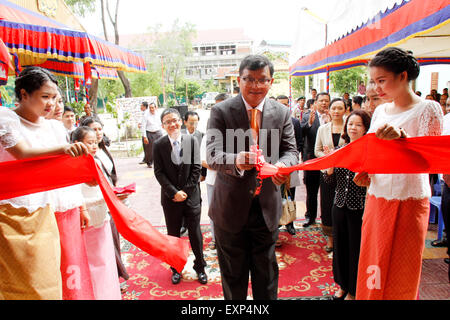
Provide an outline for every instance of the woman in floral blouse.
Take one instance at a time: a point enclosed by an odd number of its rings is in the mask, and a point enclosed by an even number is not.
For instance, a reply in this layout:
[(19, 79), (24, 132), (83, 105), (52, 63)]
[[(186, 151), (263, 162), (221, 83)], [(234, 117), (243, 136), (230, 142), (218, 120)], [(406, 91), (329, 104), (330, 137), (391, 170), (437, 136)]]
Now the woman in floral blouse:
[[(340, 287), (339, 291), (335, 294), (334, 299), (339, 300), (343, 299), (354, 300), (356, 292), (356, 286), (361, 235), (362, 218), (364, 209), (366, 193), (366, 188), (357, 186), (353, 181), (356, 173), (344, 168), (329, 168), (324, 180), (330, 184), (334, 179), (336, 183), (336, 190), (333, 208), (332, 207), (333, 230), (333, 273), (335, 281)], [(344, 126), (344, 132), (342, 137), (347, 144), (352, 142), (362, 137), (368, 130), (370, 126), (370, 117), (368, 113), (362, 110), (355, 110), (349, 115)]]

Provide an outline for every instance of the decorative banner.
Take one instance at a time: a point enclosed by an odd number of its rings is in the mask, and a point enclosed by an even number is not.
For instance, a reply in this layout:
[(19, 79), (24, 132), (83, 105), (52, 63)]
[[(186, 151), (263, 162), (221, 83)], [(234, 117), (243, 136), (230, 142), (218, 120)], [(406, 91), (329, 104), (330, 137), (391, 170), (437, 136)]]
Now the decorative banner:
[(2, 85), (6, 85), (8, 80), (8, 66), (0, 61), (0, 86)]
[(78, 92), (79, 90), (80, 92), (80, 81), (79, 79), (75, 79), (74, 82), (74, 91)]
[(12, 63), (11, 62), (11, 57), (7, 48), (4, 43), (2, 39), (0, 37), (0, 62), (8, 66), (5, 68), (6, 72), (6, 80), (8, 77), (8, 68), (12, 70), (14, 70), (14, 67)]
[(15, 75), (17, 78), (22, 71), (22, 68), (17, 54), (15, 53), (12, 54), (14, 61), (15, 71)]
[(60, 188), (96, 180), (100, 187), (111, 214), (119, 232), (123, 237), (147, 253), (165, 262), (178, 270), (182, 270), (186, 263), (190, 246), (186, 240), (162, 234), (158, 231), (146, 220), (124, 205), (117, 197), (92, 156), (86, 156), (74, 158), (66, 155), (13, 161), (0, 163), (0, 181), (5, 182), (0, 184), (0, 200), (12, 198), (28, 194)]
[(85, 63), (84, 64), (84, 78), (86, 86), (91, 86), (92, 82), (92, 79), (91, 64), (87, 62)]

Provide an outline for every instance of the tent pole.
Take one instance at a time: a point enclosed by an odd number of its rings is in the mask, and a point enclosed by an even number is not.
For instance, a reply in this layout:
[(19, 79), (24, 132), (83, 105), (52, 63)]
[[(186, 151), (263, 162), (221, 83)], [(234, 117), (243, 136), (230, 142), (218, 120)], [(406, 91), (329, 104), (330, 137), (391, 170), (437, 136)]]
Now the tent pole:
[(68, 85), (68, 80), (66, 75), (65, 79), (66, 89), (66, 101), (69, 102), (70, 102), (69, 90)]
[(292, 77), (293, 76), (289, 75), (289, 107), (291, 111), (292, 101)]
[(308, 95), (309, 91), (309, 77), (307, 74), (305, 77), (305, 99)]
[(330, 76), (329, 67), (327, 67), (326, 78), (326, 92), (328, 93), (330, 92), (330, 88), (329, 84), (330, 80)]

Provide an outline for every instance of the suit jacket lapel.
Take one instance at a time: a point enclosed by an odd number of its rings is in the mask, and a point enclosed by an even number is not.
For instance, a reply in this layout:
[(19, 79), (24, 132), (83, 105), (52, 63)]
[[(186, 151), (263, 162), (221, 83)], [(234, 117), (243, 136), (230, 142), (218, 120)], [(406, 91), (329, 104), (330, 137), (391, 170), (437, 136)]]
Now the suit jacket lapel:
[(320, 128), (320, 118), (318, 117), (321, 117), (320, 113), (316, 111), (314, 112), (316, 112), (316, 116), (314, 122), (314, 124), (318, 130), (319, 126)]
[(268, 152), (268, 139), (267, 135), (270, 135), (270, 130), (273, 129), (274, 113), (275, 110), (271, 103), (269, 99), (266, 99), (263, 109), (259, 139), (260, 149), (265, 151)]
[(246, 131), (251, 128), (250, 127), (250, 120), (244, 103), (241, 94), (239, 94), (239, 95), (235, 97), (236, 101), (236, 103), (231, 104), (231, 112), (230, 114), (237, 122), (235, 127), (236, 129), (241, 128), (245, 131)]
[(185, 144), (189, 142), (189, 139), (186, 139), (186, 135), (188, 134), (181, 134), (181, 138), (180, 155), (180, 159), (181, 161), (179, 167), (183, 166), (184, 164), (183, 158), (184, 150), (188, 150), (189, 149), (184, 147), (186, 147)]

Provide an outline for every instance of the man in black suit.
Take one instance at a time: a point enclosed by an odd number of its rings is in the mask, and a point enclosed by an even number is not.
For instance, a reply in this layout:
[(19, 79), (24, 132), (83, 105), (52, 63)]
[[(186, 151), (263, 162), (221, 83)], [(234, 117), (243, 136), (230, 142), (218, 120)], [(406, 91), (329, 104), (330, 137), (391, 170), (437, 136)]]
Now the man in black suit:
[[(200, 146), (204, 135), (204, 133), (197, 130), (198, 125), (200, 118), (197, 112), (193, 111), (189, 111), (185, 113), (184, 118), (184, 124), (186, 128), (181, 130), (182, 134), (188, 134), (193, 136), (197, 141), (199, 146)], [(202, 167), (201, 174), (199, 182), (201, 182), (205, 180), (206, 174), (206, 168)], [(185, 223), (184, 218), (183, 221), (181, 231), (181, 235), (182, 235), (187, 231), (187, 227)]]
[(247, 295), (249, 272), (251, 276), (253, 299), (258, 300), (277, 299), (278, 281), (278, 267), (275, 254), (275, 243), (278, 237), (278, 223), (281, 216), (282, 206), (279, 186), (287, 180), (288, 176), (278, 174), (259, 183), (255, 167), (256, 153), (250, 151), (250, 146), (258, 144), (264, 154), (266, 161), (280, 167), (295, 165), (298, 161), (298, 153), (296, 149), (294, 133), (289, 110), (278, 102), (265, 98), (273, 82), (274, 66), (265, 56), (253, 55), (247, 57), (241, 62), (238, 80), (241, 94), (216, 105), (212, 108), (207, 131), (207, 165), (217, 172), (213, 194), (209, 209), (209, 215), (213, 221), (224, 296), (227, 300), (245, 300)]
[[(204, 270), (206, 263), (203, 256), (203, 241), (200, 227), (201, 205), (199, 182), (201, 167), (199, 146), (196, 139), (189, 135), (181, 135), (181, 127), (182, 121), (179, 112), (175, 109), (166, 109), (161, 116), (161, 122), (168, 135), (162, 137), (155, 142), (153, 147), (154, 161), (154, 174), (161, 186), (161, 201), (166, 222), (168, 235), (179, 237), (183, 218), (184, 217), (189, 234), (190, 245), (195, 256), (194, 269), (197, 273), (199, 282), (203, 284), (207, 284), (207, 276)], [(171, 268), (173, 273), (172, 278), (172, 283), (177, 284), (181, 281), (181, 271)]]
[[(328, 93), (323, 92), (318, 94), (313, 109), (307, 114), (305, 114), (301, 123), (302, 133), (304, 138), (303, 157), (303, 161), (305, 161), (316, 158), (314, 153), (317, 132), (319, 127), (329, 121), (328, 111), (328, 107), (330, 103), (330, 97)], [(304, 171), (304, 181), (307, 193), (306, 202), (306, 216), (309, 220), (302, 227), (307, 227), (314, 224), (317, 217), (318, 195), (320, 184), (320, 171)]]
[[(182, 129), (182, 133), (185, 134), (189, 134), (193, 136), (197, 139), (198, 144), (201, 145), (202, 140), (204, 136), (204, 133), (198, 130), (197, 129), (200, 118), (197, 112), (193, 111), (187, 111), (184, 117), (184, 124), (186, 128), (187, 129)], [(203, 181), (206, 175), (206, 170), (202, 170), (205, 168), (202, 168), (201, 176), (200, 181)]]

